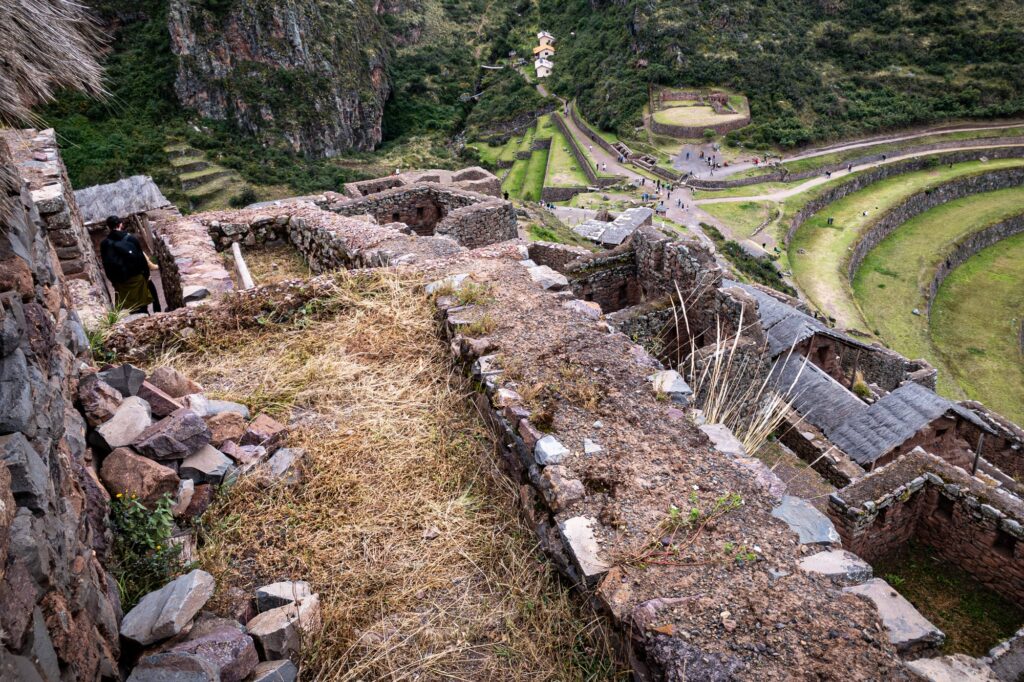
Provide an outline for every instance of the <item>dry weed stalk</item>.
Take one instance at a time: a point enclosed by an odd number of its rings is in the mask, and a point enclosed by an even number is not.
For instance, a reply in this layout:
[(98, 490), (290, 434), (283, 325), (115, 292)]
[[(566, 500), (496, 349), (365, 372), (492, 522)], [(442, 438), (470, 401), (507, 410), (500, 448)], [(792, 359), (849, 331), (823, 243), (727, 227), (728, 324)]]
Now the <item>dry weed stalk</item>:
[[(736, 332), (731, 338), (724, 333), (722, 320), (716, 316), (715, 325), (715, 342), (708, 348), (698, 349), (690, 326), (687, 302), (676, 285), (679, 302), (672, 300), (677, 338), (681, 338), (684, 330), (690, 346), (687, 378), (694, 392), (698, 408), (703, 411), (706, 422), (724, 424), (736, 435), (748, 453), (757, 453), (780, 426), (791, 404), (784, 394), (770, 384), (771, 377), (764, 349), (755, 354), (739, 350), (746, 308), (741, 308)], [(704, 360), (701, 367), (697, 366), (698, 352), (703, 352)], [(682, 359), (677, 357), (677, 364), (682, 366)], [(684, 327), (679, 326), (680, 314)]]
[(248, 590), (279, 579), (308, 579), (321, 596), (324, 626), (322, 635), (304, 654), (303, 679), (338, 680), (460, 679), (471, 680), (608, 679), (614, 676), (601, 626), (581, 603), (558, 584), (538, 552), (533, 532), (518, 515), (516, 487), (496, 469), (491, 441), (467, 406), (461, 377), (452, 376), (444, 346), (438, 341), (431, 306), (396, 275), (341, 275), (322, 313), (254, 328), (243, 335), (230, 332), (207, 336), (185, 353), (164, 358), (204, 383), (216, 396), (239, 400), (293, 423), (292, 444), (308, 450), (307, 482), (296, 489), (259, 490), (245, 478), (206, 513), (201, 563), (223, 586), (238, 585)]

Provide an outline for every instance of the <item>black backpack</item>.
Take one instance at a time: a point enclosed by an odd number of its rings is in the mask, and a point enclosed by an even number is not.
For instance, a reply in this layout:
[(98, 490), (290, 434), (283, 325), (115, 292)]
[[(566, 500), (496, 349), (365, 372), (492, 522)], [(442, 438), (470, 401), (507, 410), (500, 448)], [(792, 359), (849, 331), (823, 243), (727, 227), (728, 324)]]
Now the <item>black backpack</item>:
[(140, 246), (135, 239), (126, 236), (116, 240), (109, 238), (105, 240), (106, 246), (102, 253), (104, 271), (112, 283), (116, 284), (127, 280), (148, 270), (144, 255)]

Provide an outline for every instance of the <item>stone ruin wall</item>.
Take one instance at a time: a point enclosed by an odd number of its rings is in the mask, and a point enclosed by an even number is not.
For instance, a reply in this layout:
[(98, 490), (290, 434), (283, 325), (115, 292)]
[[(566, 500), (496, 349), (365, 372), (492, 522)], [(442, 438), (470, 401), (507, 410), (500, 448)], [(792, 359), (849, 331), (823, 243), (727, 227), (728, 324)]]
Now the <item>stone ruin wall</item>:
[(861, 236), (847, 262), (847, 278), (852, 282), (865, 257), (887, 237), (905, 223), (926, 211), (949, 202), (968, 196), (1021, 186), (1024, 182), (1024, 168), (1007, 168), (961, 177), (924, 191), (915, 194), (899, 205), (889, 210), (873, 223)]
[(918, 450), (854, 482), (830, 498), (829, 514), (841, 536), (845, 547), (872, 563), (886, 557), (911, 538), (935, 548), (946, 561), (963, 569), (984, 584), (1020, 605), (1024, 604), (1024, 506), (1019, 499), (986, 487), (963, 471), (954, 468), (936, 456)]
[(948, 276), (957, 268), (979, 252), (1005, 239), (1024, 232), (1024, 215), (1018, 215), (989, 226), (968, 236), (958, 243), (939, 266), (930, 282), (927, 294), (927, 311), (930, 316), (932, 306), (940, 288)]
[(875, 384), (884, 390), (890, 392), (896, 389), (904, 382), (911, 380), (935, 392), (938, 372), (923, 360), (910, 360), (891, 350), (877, 344), (872, 344), (869, 350), (843, 344), (841, 340), (835, 340), (840, 350), (839, 355), (843, 370), (847, 377), (853, 377), (859, 370), (869, 384)]
[(332, 201), (330, 197), (320, 204), (322, 208), (346, 216), (372, 215), (380, 224), (400, 222), (410, 226), (416, 233), (424, 236), (435, 235), (448, 235), (464, 246), (473, 248), (516, 238), (519, 233), (513, 204), (488, 195), (438, 185), (422, 184), (389, 189), (377, 194), (345, 202)]
[(90, 348), (63, 281), (61, 264), (29, 192), (11, 161), (5, 144), (0, 144), (0, 406), (0, 538), (0, 678), (14, 680), (47, 679), (94, 679), (117, 676), (119, 605), (117, 586), (102, 565), (110, 544), (105, 522), (107, 495), (97, 476), (86, 439), (86, 423), (71, 401)]
[(6, 140), (11, 156), (28, 186), (40, 217), (45, 226), (76, 308), (91, 320), (97, 318), (111, 303), (105, 280), (101, 270), (97, 250), (79, 211), (64, 163), (61, 158), (53, 129), (0, 130), (0, 141)]
[(571, 288), (575, 296), (582, 300), (598, 303), (604, 312), (612, 312), (640, 303), (642, 291), (637, 278), (636, 262), (631, 248), (625, 247), (614, 250), (607, 255), (598, 255), (575, 262), (568, 267)]

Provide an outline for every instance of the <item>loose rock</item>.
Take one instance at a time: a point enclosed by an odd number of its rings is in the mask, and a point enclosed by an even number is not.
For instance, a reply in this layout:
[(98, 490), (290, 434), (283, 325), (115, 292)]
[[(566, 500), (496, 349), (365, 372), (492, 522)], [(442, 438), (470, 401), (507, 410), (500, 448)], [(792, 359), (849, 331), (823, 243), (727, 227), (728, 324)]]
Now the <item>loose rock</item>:
[(108, 451), (129, 445), (151, 426), (152, 422), (149, 404), (137, 397), (127, 397), (120, 405), (111, 419), (100, 425), (92, 434), (92, 441), (104, 451)]
[(138, 391), (138, 396), (145, 400), (150, 404), (152, 413), (155, 417), (161, 418), (166, 417), (184, 406), (180, 402), (148, 381), (144, 381)]
[(156, 460), (182, 459), (210, 442), (211, 434), (204, 421), (193, 411), (183, 408), (154, 424), (138, 435), (132, 445), (141, 453)]
[(197, 483), (220, 483), (224, 478), (234, 467), (232, 460), (211, 445), (205, 445), (198, 450), (184, 459), (180, 466), (179, 471), (180, 477), (190, 479)]
[(215, 667), (200, 657), (186, 653), (176, 652), (167, 652), (144, 657), (140, 661), (129, 677), (127, 682), (218, 682), (219, 678)]
[(151, 384), (173, 398), (182, 398), (187, 395), (192, 394), (203, 393), (203, 388), (198, 384), (171, 367), (162, 366), (155, 369), (147, 379)]
[(305, 581), (281, 581), (258, 588), (256, 594), (257, 611), (263, 612), (305, 599), (313, 594), (309, 583)]
[(208, 416), (205, 420), (211, 432), (211, 444), (219, 448), (226, 441), (230, 440), (236, 442), (240, 441), (246, 431), (246, 422), (240, 413), (230, 411)]
[(147, 594), (124, 618), (121, 625), (120, 635), (141, 645), (147, 645), (178, 634), (193, 618), (211, 597), (214, 590), (214, 578), (208, 573), (201, 570), (195, 570), (174, 580), (158, 590)]
[(97, 374), (89, 374), (82, 378), (78, 387), (78, 398), (89, 426), (95, 428), (112, 418), (123, 400), (122, 394), (100, 378)]
[(206, 661), (218, 672), (221, 682), (241, 682), (251, 673), (258, 663), (259, 659), (253, 640), (238, 622), (222, 618), (207, 618), (196, 623), (184, 641), (174, 645), (168, 651), (190, 654)]
[(135, 396), (146, 377), (145, 372), (127, 363), (116, 367), (108, 368), (98, 372), (97, 376), (116, 390), (124, 397)]
[(240, 441), (240, 445), (261, 445), (269, 451), (273, 451), (281, 442), (286, 434), (286, 427), (267, 415), (261, 413), (250, 423)]
[(267, 660), (289, 658), (299, 653), (303, 637), (313, 637), (321, 626), (318, 594), (313, 594), (299, 601), (258, 614), (247, 625), (248, 632), (255, 640), (263, 658)]
[(104, 459), (100, 472), (100, 477), (110, 494), (136, 495), (145, 506), (152, 508), (165, 494), (176, 495), (179, 485), (179, 476), (174, 470), (136, 453), (129, 448), (122, 447), (116, 449)]

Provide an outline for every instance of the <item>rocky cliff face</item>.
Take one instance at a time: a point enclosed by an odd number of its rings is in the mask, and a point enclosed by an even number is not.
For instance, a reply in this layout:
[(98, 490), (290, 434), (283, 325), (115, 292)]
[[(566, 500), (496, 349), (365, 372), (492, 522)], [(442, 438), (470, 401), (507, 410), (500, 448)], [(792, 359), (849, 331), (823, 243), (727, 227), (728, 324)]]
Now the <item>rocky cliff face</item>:
[(330, 157), (349, 150), (369, 151), (380, 142), (383, 108), (390, 91), (386, 73), (387, 37), (376, 13), (383, 8), (371, 0), (328, 1), (317, 0), (170, 0), (168, 18), (172, 49), (179, 59), (175, 88), (181, 102), (206, 117), (233, 121), (239, 128), (268, 140), (283, 138), (295, 151), (312, 156)]

